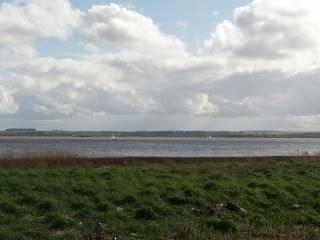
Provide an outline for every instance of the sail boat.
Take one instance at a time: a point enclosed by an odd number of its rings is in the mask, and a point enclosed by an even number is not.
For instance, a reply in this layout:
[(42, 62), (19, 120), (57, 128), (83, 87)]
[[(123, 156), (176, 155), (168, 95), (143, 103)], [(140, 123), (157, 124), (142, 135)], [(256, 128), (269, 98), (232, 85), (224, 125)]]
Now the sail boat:
[(207, 138), (208, 140), (212, 140), (213, 138), (210, 133), (208, 133)]
[(115, 141), (119, 139), (113, 135), (115, 134), (111, 134), (111, 140)]

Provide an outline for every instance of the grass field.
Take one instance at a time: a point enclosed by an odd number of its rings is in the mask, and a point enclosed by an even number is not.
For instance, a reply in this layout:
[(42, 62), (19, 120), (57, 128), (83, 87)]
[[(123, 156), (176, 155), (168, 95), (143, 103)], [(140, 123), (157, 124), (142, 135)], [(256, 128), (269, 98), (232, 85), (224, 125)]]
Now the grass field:
[(34, 160), (32, 167), (28, 165), (26, 160), (15, 160), (14, 164), (2, 159), (0, 163), (0, 239), (111, 239), (115, 237), (119, 239), (257, 239), (320, 239), (320, 158), (316, 157), (275, 158), (203, 159), (166, 159), (138, 159), (94, 160), (92, 164), (88, 164), (89, 160), (79, 160), (54, 162), (55, 160), (40, 161), (38, 166)]

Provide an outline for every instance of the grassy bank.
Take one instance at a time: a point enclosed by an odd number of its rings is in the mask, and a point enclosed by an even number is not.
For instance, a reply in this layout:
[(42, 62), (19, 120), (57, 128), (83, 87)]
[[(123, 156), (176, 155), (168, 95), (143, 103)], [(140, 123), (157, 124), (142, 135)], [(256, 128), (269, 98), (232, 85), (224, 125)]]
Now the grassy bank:
[(320, 157), (309, 157), (210, 159), (178, 159), (142, 158), (98, 159), (92, 160), (66, 156), (59, 161), (57, 157), (45, 160), (33, 160), (32, 164), (26, 159), (0, 159), (0, 239), (111, 239), (115, 237), (121, 239), (320, 239)]

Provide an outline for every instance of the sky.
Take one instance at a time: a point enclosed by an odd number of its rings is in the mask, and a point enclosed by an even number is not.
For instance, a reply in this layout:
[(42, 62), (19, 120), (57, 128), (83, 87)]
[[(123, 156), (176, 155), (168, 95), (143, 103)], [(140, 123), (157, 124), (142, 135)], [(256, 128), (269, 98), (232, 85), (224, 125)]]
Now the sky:
[(88, 130), (118, 130), (125, 131), (148, 130), (210, 130), (214, 131), (261, 130), (320, 131), (320, 62), (318, 58), (320, 51), (320, 2), (316, 0), (233, 0), (218, 1), (206, 0), (199, 1), (193, 0), (130, 0), (119, 1), (99, 0), (0, 0), (0, 129), (26, 127), (41, 129)]

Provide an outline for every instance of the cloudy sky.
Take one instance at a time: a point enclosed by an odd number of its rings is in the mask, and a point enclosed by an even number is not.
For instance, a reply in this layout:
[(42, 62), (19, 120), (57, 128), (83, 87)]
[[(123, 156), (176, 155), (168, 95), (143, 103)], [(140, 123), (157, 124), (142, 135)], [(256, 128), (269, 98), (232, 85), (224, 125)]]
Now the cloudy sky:
[(112, 1), (104, 0), (4, 0), (0, 1), (0, 128), (19, 127), (32, 127), (41, 129), (102, 130), (300, 130), (320, 130), (320, 47), (320, 2), (316, 0), (227, 0), (223, 1), (201, 0), (159, 0), (155, 1), (143, 0)]

